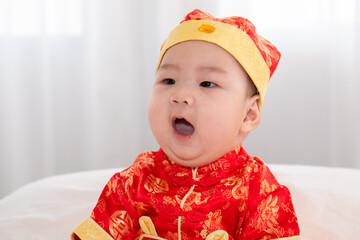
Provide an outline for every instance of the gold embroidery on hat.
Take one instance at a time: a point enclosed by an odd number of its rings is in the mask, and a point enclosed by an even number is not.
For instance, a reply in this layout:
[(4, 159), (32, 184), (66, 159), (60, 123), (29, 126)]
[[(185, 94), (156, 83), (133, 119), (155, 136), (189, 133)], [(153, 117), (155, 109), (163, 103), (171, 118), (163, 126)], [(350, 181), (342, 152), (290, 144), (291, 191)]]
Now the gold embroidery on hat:
[(202, 24), (199, 28), (198, 30), (201, 32), (209, 33), (213, 33), (215, 31), (215, 27), (211, 25), (206, 24)]

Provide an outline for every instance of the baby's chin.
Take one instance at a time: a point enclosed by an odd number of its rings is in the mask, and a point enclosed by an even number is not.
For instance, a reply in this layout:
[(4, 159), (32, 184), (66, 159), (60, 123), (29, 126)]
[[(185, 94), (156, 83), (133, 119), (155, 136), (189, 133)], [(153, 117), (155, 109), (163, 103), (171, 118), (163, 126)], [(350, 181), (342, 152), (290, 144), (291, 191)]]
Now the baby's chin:
[(208, 164), (199, 164), (195, 162), (188, 161), (184, 161), (178, 162), (180, 161), (173, 161), (180, 165), (184, 167), (195, 168), (202, 167), (206, 165)]
[(212, 163), (212, 162), (216, 161), (216, 159), (212, 160), (206, 160), (199, 158), (201, 159), (194, 158), (196, 159), (185, 159), (177, 157), (169, 157), (171, 161), (172, 161), (184, 167), (194, 168), (201, 167), (205, 166)]
[(234, 149), (235, 148), (217, 149), (217, 151), (203, 151), (199, 150), (199, 151), (190, 148), (190, 149), (183, 148), (177, 149), (172, 148), (167, 146), (161, 146), (162, 149), (169, 159), (174, 162), (182, 166), (191, 168), (202, 167), (210, 164), (214, 162), (215, 162), (226, 154)]

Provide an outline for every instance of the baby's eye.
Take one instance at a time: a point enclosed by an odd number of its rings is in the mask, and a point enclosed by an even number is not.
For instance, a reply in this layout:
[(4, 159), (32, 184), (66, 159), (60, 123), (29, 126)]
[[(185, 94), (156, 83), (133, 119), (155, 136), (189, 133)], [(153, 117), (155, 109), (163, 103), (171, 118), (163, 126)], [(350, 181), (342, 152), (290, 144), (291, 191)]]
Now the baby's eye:
[(201, 82), (200, 85), (202, 87), (209, 88), (217, 86), (216, 84), (208, 81), (203, 81), (205, 82)]
[(163, 83), (167, 85), (171, 85), (175, 84), (175, 80), (168, 78), (166, 79), (165, 80), (164, 78)]

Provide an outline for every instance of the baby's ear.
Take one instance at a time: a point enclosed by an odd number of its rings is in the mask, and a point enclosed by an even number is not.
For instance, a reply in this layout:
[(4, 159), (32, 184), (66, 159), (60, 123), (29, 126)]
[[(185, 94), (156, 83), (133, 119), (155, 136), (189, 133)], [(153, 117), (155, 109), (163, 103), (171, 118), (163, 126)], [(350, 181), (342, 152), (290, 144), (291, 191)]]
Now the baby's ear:
[(241, 131), (244, 133), (248, 133), (252, 131), (259, 125), (261, 117), (261, 112), (260, 99), (259, 95), (254, 95), (248, 99), (248, 101), (246, 105), (246, 114), (243, 120), (243, 125), (242, 123)]

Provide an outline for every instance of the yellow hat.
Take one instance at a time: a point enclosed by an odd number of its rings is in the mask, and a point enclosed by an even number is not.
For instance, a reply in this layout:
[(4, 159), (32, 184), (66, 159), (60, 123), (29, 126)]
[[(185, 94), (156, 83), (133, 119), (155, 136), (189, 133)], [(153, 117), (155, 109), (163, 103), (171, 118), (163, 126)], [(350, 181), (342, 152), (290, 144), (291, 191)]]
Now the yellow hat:
[(216, 18), (209, 14), (197, 9), (186, 15), (179, 25), (171, 32), (163, 44), (161, 50), (156, 71), (157, 72), (165, 52), (171, 47), (181, 42), (192, 40), (200, 40), (213, 43), (221, 47), (227, 51), (240, 63), (252, 80), (259, 93), (261, 106), (263, 101), (268, 83), (279, 62), (281, 54), (271, 43), (257, 34), (255, 26), (247, 19), (240, 17)]

